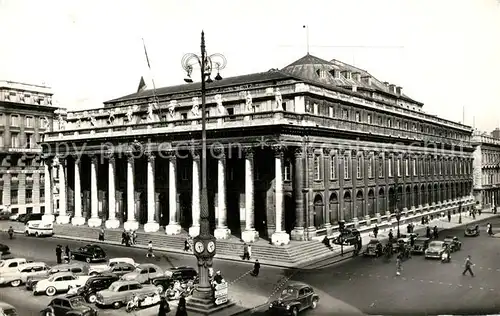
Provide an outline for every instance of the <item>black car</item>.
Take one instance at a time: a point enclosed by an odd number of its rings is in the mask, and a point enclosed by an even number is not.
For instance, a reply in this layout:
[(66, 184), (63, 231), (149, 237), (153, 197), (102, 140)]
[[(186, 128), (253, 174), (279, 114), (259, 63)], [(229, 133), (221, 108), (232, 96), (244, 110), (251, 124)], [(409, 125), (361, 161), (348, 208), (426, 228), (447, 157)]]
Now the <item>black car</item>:
[(6, 255), (10, 254), (10, 250), (9, 246), (2, 244), (0, 244), (0, 254), (3, 259), (4, 254), (5, 255)]
[(155, 285), (158, 289), (161, 294), (164, 290), (168, 288), (176, 281), (180, 281), (181, 283), (189, 281), (193, 281), (196, 283), (198, 278), (198, 274), (196, 270), (192, 267), (186, 266), (179, 267), (175, 267), (169, 270), (165, 271), (164, 276), (155, 278), (151, 280), (151, 283)]
[(371, 239), (369, 243), (367, 244), (366, 249), (363, 253), (364, 256), (374, 256), (378, 257), (382, 255), (383, 250), (383, 246), (381, 242), (377, 239)]
[[(52, 307), (54, 311), (55, 316), (65, 316), (69, 315), (80, 316), (97, 316), (98, 314), (96, 309), (86, 304), (83, 298), (78, 296), (69, 296), (67, 297), (62, 296), (55, 298), (49, 303), (48, 307)], [(40, 312), (40, 315), (47, 315), (48, 308)]]
[(99, 246), (97, 245), (90, 244), (85, 246), (84, 246), (72, 251), (71, 252), (71, 259), (76, 260), (87, 261), (85, 262), (89, 263), (97, 261), (105, 261), (106, 259), (106, 254), (103, 249)]
[(103, 273), (103, 274), (89, 278), (85, 284), (85, 285), (77, 289), (77, 293), (76, 295), (84, 298), (86, 302), (91, 303), (95, 303), (97, 296), (96, 297), (97, 292), (106, 289), (114, 282), (119, 280), (119, 276), (111, 273)]
[(0, 211), (0, 220), (9, 220), (9, 219), (12, 214), (10, 212), (6, 211)]
[(414, 242), (414, 245), (412, 249), (412, 253), (417, 254), (423, 254), (428, 247), (430, 242), (430, 239), (422, 236), (423, 237), (417, 237)]
[(39, 213), (30, 213), (28, 214), (23, 214), (25, 215), (22, 221), (25, 225), (29, 222), (28, 221), (42, 220), (42, 218), (43, 214)]
[(269, 310), (273, 315), (298, 315), (299, 312), (309, 308), (315, 309), (319, 301), (319, 297), (309, 285), (297, 282), (288, 285), (282, 292), (278, 299), (270, 303)]
[(476, 237), (480, 235), (479, 225), (475, 224), (477, 225), (470, 225), (466, 226), (464, 233), (464, 237)]
[(347, 228), (342, 231), (340, 236), (337, 237), (332, 240), (336, 244), (341, 244), (341, 240), (344, 245), (355, 245), (360, 235), (360, 232), (356, 229), (352, 228), (352, 229)]
[(17, 217), (17, 221), (20, 222), (24, 223), (26, 218), (28, 214), (21, 214)]

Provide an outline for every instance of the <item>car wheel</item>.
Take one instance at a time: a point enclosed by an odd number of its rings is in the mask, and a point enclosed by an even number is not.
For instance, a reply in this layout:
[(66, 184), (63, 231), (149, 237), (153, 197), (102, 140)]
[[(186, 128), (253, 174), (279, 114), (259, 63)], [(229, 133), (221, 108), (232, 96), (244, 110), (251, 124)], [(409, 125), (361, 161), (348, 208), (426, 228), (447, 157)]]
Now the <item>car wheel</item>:
[(318, 304), (318, 299), (313, 299), (311, 304), (311, 308), (314, 309), (316, 309)]
[(92, 304), (96, 302), (97, 298), (96, 294), (92, 293), (94, 294), (89, 294), (87, 297), (87, 301), (88, 303), (92, 303)]
[(15, 281), (11, 281), (10, 284), (12, 287), (19, 287), (17, 286), (21, 285), (21, 280), (13, 280)]
[(293, 316), (297, 316), (299, 315), (299, 311), (297, 307), (294, 307), (292, 310), (292, 314)]
[(84, 260), (88, 263), (91, 263), (91, 258), (88, 257)]
[(48, 287), (45, 292), (46, 292), (46, 295), (49, 296), (53, 296), (55, 295), (57, 291), (56, 292), (56, 288), (51, 286), (52, 287)]
[(164, 289), (163, 285), (159, 284), (157, 285), (156, 286), (156, 287), (158, 291), (159, 294), (162, 294), (163, 293)]
[(120, 302), (115, 302), (112, 304), (113, 308), (118, 309), (122, 306), (122, 303)]

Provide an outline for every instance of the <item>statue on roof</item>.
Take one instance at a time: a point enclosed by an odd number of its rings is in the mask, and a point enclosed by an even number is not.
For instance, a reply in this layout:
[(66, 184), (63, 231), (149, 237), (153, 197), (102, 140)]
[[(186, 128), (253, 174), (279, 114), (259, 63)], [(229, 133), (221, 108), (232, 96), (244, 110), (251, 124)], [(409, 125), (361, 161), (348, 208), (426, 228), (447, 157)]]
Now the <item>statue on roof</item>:
[(227, 111), (223, 105), (223, 99), (221, 94), (217, 94), (216, 96), (215, 94), (215, 101), (217, 105), (217, 108), (218, 114), (223, 115), (227, 115)]
[(279, 88), (277, 86), (274, 93), (275, 97), (275, 99), (276, 109), (283, 110), (282, 104), (283, 102), (282, 95)]
[(109, 112), (109, 116), (107, 121), (108, 123), (108, 125), (112, 125), (115, 119), (115, 115), (113, 109), (110, 109)]
[(95, 126), (94, 127), (97, 125), (97, 121), (94, 114), (92, 113), (90, 116), (90, 122), (91, 126)]
[(198, 117), (200, 115), (199, 104), (199, 98), (197, 97), (193, 97), (192, 100), (192, 107), (191, 112), (194, 117)]
[(174, 119), (175, 111), (175, 110), (177, 106), (177, 101), (175, 100), (171, 100), (168, 106), (169, 113), (172, 119), (173, 117)]
[(147, 121), (149, 122), (153, 122), (154, 120), (154, 109), (157, 105), (156, 101), (148, 104), (147, 115)]
[(47, 103), (48, 105), (52, 105), (52, 98), (53, 97), (49, 96), (47, 98)]
[(61, 130), (65, 130), (66, 126), (66, 122), (63, 116), (60, 114), (58, 117), (58, 130), (63, 131)]
[(49, 129), (50, 122), (49, 121), (48, 117), (44, 116), (42, 119), (41, 123), (41, 127), (44, 129)]
[(130, 123), (132, 123), (133, 115), (133, 111), (132, 107), (129, 107), (127, 110), (126, 115), (127, 121)]
[(247, 91), (245, 97), (245, 107), (247, 112), (253, 112), (254, 107), (253, 104), (252, 96), (250, 92), (251, 91)]

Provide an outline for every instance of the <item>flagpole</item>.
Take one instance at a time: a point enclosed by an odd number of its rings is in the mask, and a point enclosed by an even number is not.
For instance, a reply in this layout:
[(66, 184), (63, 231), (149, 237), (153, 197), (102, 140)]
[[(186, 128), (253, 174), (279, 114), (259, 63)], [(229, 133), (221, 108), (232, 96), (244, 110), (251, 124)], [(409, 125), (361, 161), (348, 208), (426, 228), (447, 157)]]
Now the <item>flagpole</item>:
[(159, 100), (156, 94), (156, 87), (155, 83), (154, 78), (150, 64), (149, 58), (147, 52), (146, 46), (145, 43), (144, 38), (142, 38), (143, 46), (147, 63), (148, 67), (150, 71), (151, 79), (153, 86), (153, 98), (159, 113), (160, 122), (162, 120), (162, 116), (161, 109), (160, 105)]

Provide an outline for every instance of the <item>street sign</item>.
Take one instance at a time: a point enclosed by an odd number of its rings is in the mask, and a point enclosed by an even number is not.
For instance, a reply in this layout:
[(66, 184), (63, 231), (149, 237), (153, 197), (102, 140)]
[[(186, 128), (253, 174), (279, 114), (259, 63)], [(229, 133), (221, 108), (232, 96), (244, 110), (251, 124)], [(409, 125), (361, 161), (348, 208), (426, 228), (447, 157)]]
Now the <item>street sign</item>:
[(220, 305), (225, 303), (228, 302), (228, 286), (227, 282), (223, 282), (225, 283), (217, 284), (215, 286), (215, 293), (214, 291), (215, 303), (216, 305)]

